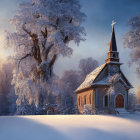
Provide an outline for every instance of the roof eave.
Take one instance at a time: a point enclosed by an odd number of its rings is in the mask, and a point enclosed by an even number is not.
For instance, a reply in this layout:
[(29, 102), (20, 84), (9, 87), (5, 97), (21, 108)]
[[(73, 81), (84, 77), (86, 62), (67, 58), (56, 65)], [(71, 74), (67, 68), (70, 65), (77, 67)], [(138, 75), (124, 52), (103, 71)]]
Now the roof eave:
[(90, 84), (90, 86), (83, 88), (78, 90), (78, 89), (74, 91), (74, 92), (78, 94), (79, 93), (87, 90), (91, 88), (92, 86)]

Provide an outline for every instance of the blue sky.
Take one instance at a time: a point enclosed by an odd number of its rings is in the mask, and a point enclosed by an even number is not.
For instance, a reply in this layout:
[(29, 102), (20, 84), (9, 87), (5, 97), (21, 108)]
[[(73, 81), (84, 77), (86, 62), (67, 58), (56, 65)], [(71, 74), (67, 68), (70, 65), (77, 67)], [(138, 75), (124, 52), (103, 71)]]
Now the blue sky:
[[(135, 71), (135, 67), (134, 65), (129, 68), (127, 64), (129, 60), (129, 50), (125, 49), (123, 46), (123, 37), (127, 32), (129, 30), (128, 21), (131, 17), (138, 15), (140, 15), (140, 0), (80, 0), (80, 2), (82, 6), (82, 11), (86, 13), (87, 17), (85, 22), (83, 24), (86, 30), (87, 35), (86, 37), (86, 41), (80, 43), (79, 47), (72, 43), (70, 44), (74, 51), (72, 56), (69, 58), (59, 58), (55, 66), (55, 72), (61, 76), (64, 70), (73, 69), (77, 69), (78, 67), (79, 60), (82, 58), (93, 57), (93, 58), (98, 60), (100, 64), (104, 64), (106, 57), (107, 59), (107, 53), (109, 48), (106, 44), (110, 41), (111, 33), (111, 23), (114, 19), (117, 23), (115, 26), (116, 38), (117, 42), (118, 50), (120, 53), (120, 61), (125, 64), (122, 67), (122, 69), (125, 74), (128, 78), (131, 83), (136, 87), (136, 86), (140, 85), (140, 83), (136, 75)], [(12, 30), (12, 28), (9, 23), (8, 20), (13, 16), (16, 9), (19, 3), (20, 2), (24, 0), (5, 0), (0, 2), (0, 37), (2, 38), (4, 30), (7, 29)], [(2, 47), (3, 46), (2, 41), (0, 41)], [(2, 53), (4, 53), (3, 50)]]

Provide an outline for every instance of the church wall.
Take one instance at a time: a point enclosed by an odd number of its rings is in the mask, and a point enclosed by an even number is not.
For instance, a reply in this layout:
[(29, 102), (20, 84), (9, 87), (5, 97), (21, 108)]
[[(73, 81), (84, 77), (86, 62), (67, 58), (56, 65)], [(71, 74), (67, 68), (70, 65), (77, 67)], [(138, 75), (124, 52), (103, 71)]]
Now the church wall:
[(87, 90), (79, 93), (77, 95), (77, 105), (80, 113), (82, 113), (83, 109), (84, 109), (84, 105), (87, 104), (91, 104), (93, 108), (94, 106), (94, 102), (95, 104), (94, 99), (94, 98), (93, 94), (94, 96), (93, 92), (94, 92), (93, 88), (91, 88)]
[[(124, 99), (124, 106), (127, 110), (128, 103), (127, 102), (128, 91), (124, 85), (119, 81), (119, 83), (118, 81), (115, 85), (114, 83), (114, 92), (111, 96), (111, 100), (107, 107), (104, 106), (104, 96), (108, 94), (107, 91), (108, 91), (108, 87), (102, 86), (97, 87), (95, 91), (96, 91), (96, 95), (95, 93), (96, 99), (96, 103), (95, 107), (99, 110), (104, 110), (110, 108), (108, 107), (115, 108), (116, 106), (116, 101), (115, 103), (116, 95), (121, 94), (123, 95)], [(109, 96), (108, 97), (109, 99)]]
[(100, 110), (104, 108), (103, 102), (104, 104), (103, 99), (106, 94), (107, 94), (106, 90), (107, 92), (107, 87), (103, 86), (101, 86), (97, 88), (96, 91), (96, 98), (97, 96), (96, 101), (96, 108)]

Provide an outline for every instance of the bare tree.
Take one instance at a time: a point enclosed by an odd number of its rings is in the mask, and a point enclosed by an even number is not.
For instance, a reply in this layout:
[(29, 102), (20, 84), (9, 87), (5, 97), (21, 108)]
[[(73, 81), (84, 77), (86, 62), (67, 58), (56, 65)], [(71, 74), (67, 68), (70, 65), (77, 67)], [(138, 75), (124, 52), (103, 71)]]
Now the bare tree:
[(63, 106), (65, 111), (63, 112), (66, 114), (70, 114), (74, 113), (73, 110), (74, 107), (76, 102), (76, 96), (74, 92), (77, 87), (78, 85), (79, 87), (79, 75), (77, 71), (72, 70), (68, 70), (66, 71), (65, 71), (62, 77), (59, 81), (59, 87), (61, 91), (61, 96), (62, 106)]
[(79, 67), (80, 69), (76, 71), (72, 70), (69, 70), (65, 71), (62, 77), (59, 81), (59, 87), (61, 91), (62, 97), (62, 102), (64, 107), (65, 105), (67, 109), (69, 106), (69, 111), (68, 108), (66, 113), (72, 113), (74, 108), (75, 108), (77, 102), (76, 97), (76, 95), (74, 91), (75, 91), (78, 86), (82, 83), (86, 75), (88, 74), (95, 69), (98, 65), (98, 61), (93, 59), (93, 58), (89, 57), (91, 58), (81, 59), (79, 63)]
[(82, 78), (83, 80), (86, 76), (88, 74), (92, 71), (97, 67), (98, 67), (99, 64), (97, 60), (95, 60), (91, 57), (88, 58), (82, 59), (81, 58), (79, 65), (79, 67), (80, 71), (79, 71), (81, 75), (83, 78)]

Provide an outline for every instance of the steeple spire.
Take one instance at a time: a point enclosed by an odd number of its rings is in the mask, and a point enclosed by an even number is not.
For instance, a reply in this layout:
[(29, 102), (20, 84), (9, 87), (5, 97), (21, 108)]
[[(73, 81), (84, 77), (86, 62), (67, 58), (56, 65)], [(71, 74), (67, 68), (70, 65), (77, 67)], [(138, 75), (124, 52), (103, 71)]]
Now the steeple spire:
[(111, 37), (110, 46), (108, 54), (108, 59), (106, 61), (107, 63), (112, 62), (119, 62), (119, 53), (117, 51), (116, 39), (115, 35), (114, 24), (116, 24), (116, 22), (112, 21), (112, 25), (111, 23), (112, 27), (112, 33)]
[(112, 27), (112, 32), (110, 44), (110, 48), (109, 51), (117, 51), (116, 38), (115, 36), (114, 25)]

